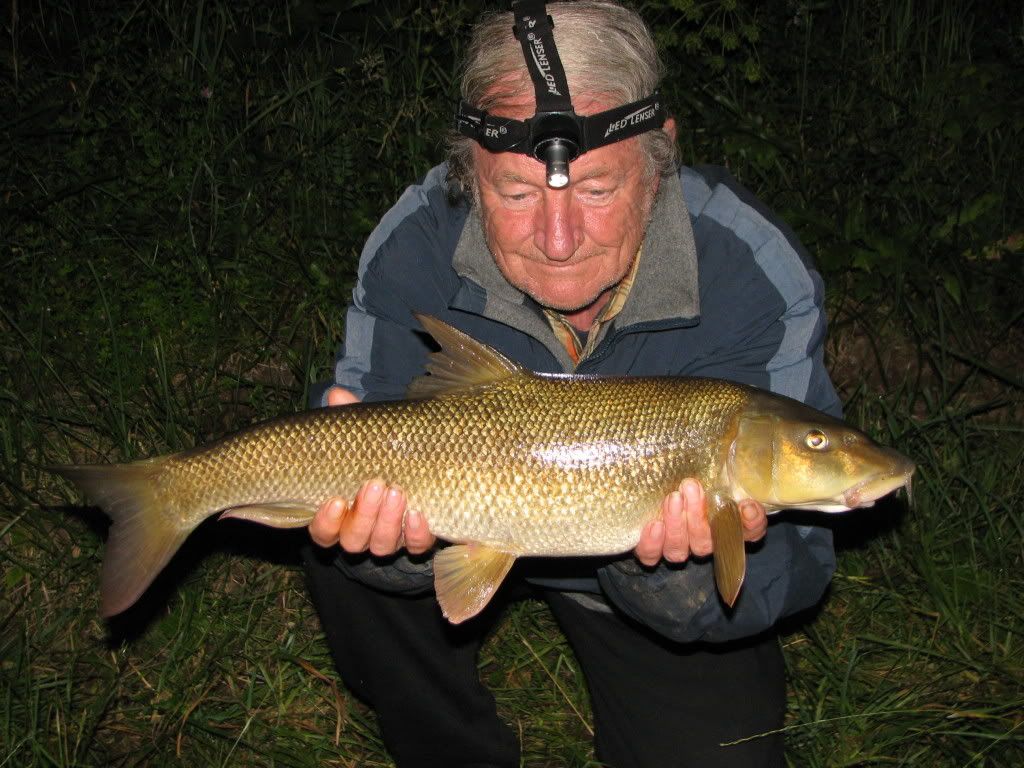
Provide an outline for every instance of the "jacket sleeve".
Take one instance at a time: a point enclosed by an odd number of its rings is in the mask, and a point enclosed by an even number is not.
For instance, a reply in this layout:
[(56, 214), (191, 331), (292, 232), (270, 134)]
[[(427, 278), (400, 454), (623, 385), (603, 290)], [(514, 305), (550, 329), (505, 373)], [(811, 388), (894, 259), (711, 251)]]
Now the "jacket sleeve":
[[(747, 576), (735, 607), (728, 610), (715, 590), (711, 560), (693, 559), (680, 565), (663, 563), (651, 570), (631, 557), (623, 558), (598, 571), (600, 584), (613, 603), (636, 620), (677, 641), (725, 641), (751, 636), (768, 629), (783, 617), (814, 605), (826, 590), (836, 566), (830, 529), (771, 519), (764, 540), (747, 548)], [(782, 257), (792, 281), (770, 298), (757, 271), (745, 286), (732, 280), (727, 311), (742, 319), (710, 318), (711, 310), (702, 297), (703, 318), (723, 330), (720, 342), (697, 362), (692, 374), (744, 382), (799, 399), (834, 416), (841, 416), (840, 404), (823, 364), (824, 317), (822, 280), (806, 259), (798, 258), (794, 245), (780, 235), (781, 241), (764, 245), (752, 261)]]

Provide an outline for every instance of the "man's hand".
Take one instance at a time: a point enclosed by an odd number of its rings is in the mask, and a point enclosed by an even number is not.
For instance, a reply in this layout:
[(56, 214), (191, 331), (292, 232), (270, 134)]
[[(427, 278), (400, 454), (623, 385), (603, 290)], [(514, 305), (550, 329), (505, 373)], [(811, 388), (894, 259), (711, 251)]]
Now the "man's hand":
[[(339, 544), (346, 552), (357, 553), (369, 550), (373, 555), (384, 556), (393, 554), (403, 546), (412, 554), (420, 554), (434, 546), (435, 539), (422, 516), (414, 510), (407, 510), (404, 492), (397, 486), (387, 486), (379, 477), (365, 482), (351, 506), (347, 500), (339, 497), (330, 499), (321, 506), (309, 526), (310, 535), (314, 542), (325, 547)], [(360, 398), (340, 387), (333, 387), (328, 390), (327, 403), (331, 406), (341, 406), (358, 402)]]
[[(645, 526), (634, 552), (638, 560), (645, 565), (654, 566), (663, 558), (668, 561), (677, 563), (687, 560), (690, 555), (705, 556), (713, 552), (710, 526), (707, 519), (704, 493), (700, 483), (693, 479), (686, 479), (680, 485), (679, 489), (668, 495), (662, 503), (662, 517)], [(746, 541), (757, 541), (765, 535), (767, 528), (767, 517), (762, 504), (752, 500), (745, 500), (739, 505)]]

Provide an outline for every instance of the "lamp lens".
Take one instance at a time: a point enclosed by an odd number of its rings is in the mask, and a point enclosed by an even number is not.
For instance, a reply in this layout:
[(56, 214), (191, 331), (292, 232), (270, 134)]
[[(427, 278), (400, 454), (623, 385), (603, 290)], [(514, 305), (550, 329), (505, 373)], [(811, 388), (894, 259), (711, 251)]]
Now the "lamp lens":
[(559, 189), (569, 185), (569, 157), (574, 156), (567, 144), (558, 139), (552, 139), (543, 149), (543, 159), (546, 165), (547, 182), (550, 187)]

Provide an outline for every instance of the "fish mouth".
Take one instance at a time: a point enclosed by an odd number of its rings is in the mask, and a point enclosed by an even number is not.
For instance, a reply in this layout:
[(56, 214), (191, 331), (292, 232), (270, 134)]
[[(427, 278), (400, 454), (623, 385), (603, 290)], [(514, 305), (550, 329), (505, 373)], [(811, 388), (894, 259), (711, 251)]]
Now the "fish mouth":
[(829, 513), (837, 513), (873, 506), (877, 500), (900, 488), (906, 489), (908, 502), (912, 503), (911, 480), (913, 469), (908, 471), (870, 477), (848, 488), (834, 497), (820, 500), (801, 503), (781, 502), (772, 511), (780, 509), (806, 509)]
[(915, 467), (889, 474), (871, 477), (847, 489), (836, 499), (849, 509), (869, 507), (874, 505), (877, 500), (901, 488), (906, 489), (908, 500), (912, 502), (912, 477)]

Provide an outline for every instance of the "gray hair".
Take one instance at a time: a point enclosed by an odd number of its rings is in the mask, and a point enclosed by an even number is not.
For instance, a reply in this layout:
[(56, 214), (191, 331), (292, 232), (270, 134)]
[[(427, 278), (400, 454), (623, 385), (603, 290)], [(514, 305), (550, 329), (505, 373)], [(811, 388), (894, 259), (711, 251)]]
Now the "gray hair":
[[(617, 106), (646, 98), (657, 88), (664, 74), (664, 66), (659, 57), (650, 30), (638, 14), (611, 0), (578, 0), (574, 2), (551, 2), (546, 7), (554, 22), (554, 37), (572, 95), (602, 96)], [(534, 92), (520, 43), (512, 34), (513, 16), (508, 12), (486, 14), (474, 27), (461, 81), (461, 98), (471, 105), (488, 112), (512, 96)], [(473, 153), (475, 141), (452, 130), (448, 136), (448, 181), (450, 190), (455, 196), (475, 193)], [(663, 130), (652, 130), (638, 136), (649, 176), (673, 174), (679, 164), (676, 145)]]

